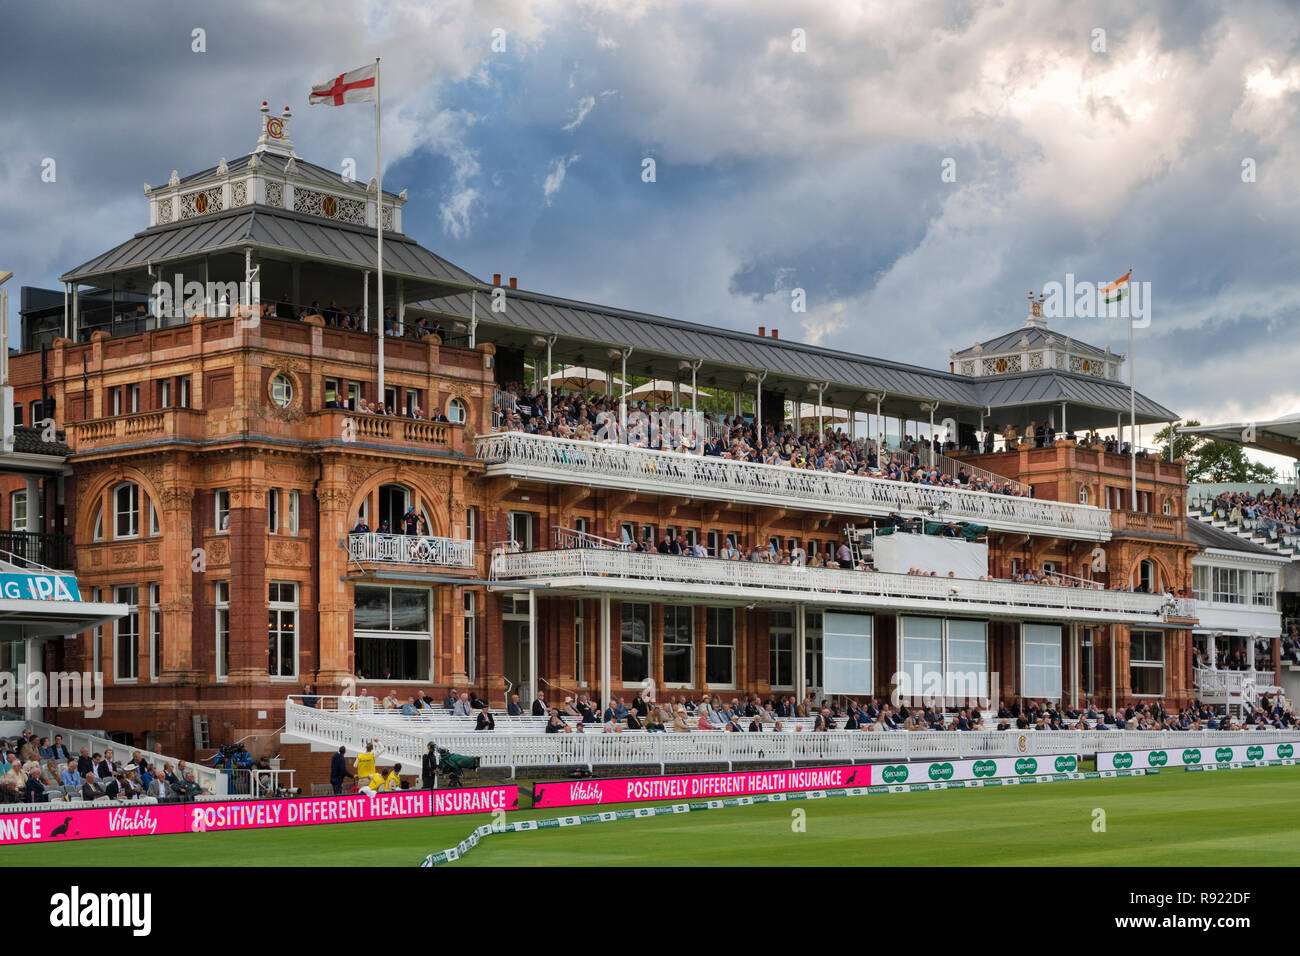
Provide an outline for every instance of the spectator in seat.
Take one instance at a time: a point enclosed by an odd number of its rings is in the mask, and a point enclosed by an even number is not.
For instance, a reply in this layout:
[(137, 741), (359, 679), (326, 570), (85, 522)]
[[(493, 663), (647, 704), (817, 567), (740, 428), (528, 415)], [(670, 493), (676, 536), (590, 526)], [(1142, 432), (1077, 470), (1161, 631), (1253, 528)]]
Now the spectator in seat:
[(507, 713), (509, 717), (522, 716), (523, 712), (518, 693), (511, 693), (507, 708)]
[(353, 534), (368, 534), (371, 530), (364, 517), (359, 515), (357, 522), (352, 531)]
[(106, 795), (105, 791), (98, 776), (92, 773), (83, 777), (82, 786), (82, 798), (87, 801), (92, 801)]
[(472, 716), (472, 711), (468, 693), (462, 693), (452, 708), (452, 714), (455, 716)]
[(77, 769), (77, 762), (69, 760), (60, 777), (60, 785), (70, 787), (80, 787), (82, 782), (82, 776)]
[(171, 789), (165, 777), (161, 775), (152, 778), (152, 780), (145, 791), (146, 796), (164, 800), (169, 799), (172, 795)]
[(552, 713), (544, 728), (544, 732), (549, 734), (556, 733), (569, 733), (573, 730), (564, 723), (557, 714)]
[(489, 709), (485, 707), (479, 711), (476, 723), (476, 730), (486, 730), (490, 731), (495, 729), (495, 723), (494, 718)]
[(548, 708), (544, 697), (544, 693), (539, 690), (531, 706), (531, 711), (533, 716), (545, 716), (548, 712)]
[(95, 764), (91, 757), (89, 748), (83, 747), (77, 760), (77, 771), (84, 777), (92, 774), (94, 771)]

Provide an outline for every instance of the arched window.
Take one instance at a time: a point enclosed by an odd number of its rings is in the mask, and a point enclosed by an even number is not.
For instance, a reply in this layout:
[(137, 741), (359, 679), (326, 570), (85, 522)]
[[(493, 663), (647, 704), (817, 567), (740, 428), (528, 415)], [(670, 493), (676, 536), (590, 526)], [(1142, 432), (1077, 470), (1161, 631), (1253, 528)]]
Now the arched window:
[[(407, 528), (404, 520), (408, 509), (415, 505), (415, 496), (412, 490), (400, 484), (383, 484), (379, 490), (379, 507), (375, 522), (371, 525), (372, 531), (379, 532), (383, 523), (387, 522), (387, 532), (394, 534), (404, 534)], [(414, 530), (421, 535), (433, 535), (433, 526), (426, 507), (417, 512), (418, 519)]]
[(467, 417), (467, 410), (464, 402), (458, 398), (452, 398), (448, 403), (446, 415), (450, 423), (465, 424)]
[(113, 497), (115, 538), (125, 538), (139, 536), (139, 519), (140, 515), (139, 486), (132, 482), (123, 482), (114, 488)]
[(1078, 498), (1081, 505), (1089, 505), (1090, 493), (1087, 485), (1081, 485)]
[(1158, 589), (1158, 575), (1155, 563), (1150, 559), (1145, 559), (1140, 562), (1138, 570), (1138, 586), (1144, 593), (1155, 593)]
[(97, 541), (103, 540), (103, 509), (102, 504), (96, 504), (95, 515), (92, 533), (92, 540)]
[(1165, 498), (1162, 505), (1162, 511), (1165, 516), (1171, 516), (1173, 512), (1173, 506), (1172, 499), (1168, 498)]

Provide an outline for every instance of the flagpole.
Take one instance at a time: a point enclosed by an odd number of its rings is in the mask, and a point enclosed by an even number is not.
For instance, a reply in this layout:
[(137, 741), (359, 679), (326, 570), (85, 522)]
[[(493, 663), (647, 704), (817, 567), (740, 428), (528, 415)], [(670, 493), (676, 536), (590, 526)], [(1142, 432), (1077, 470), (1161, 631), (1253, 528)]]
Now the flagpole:
[(376, 56), (376, 157), (377, 201), (376, 210), (377, 244), (378, 377), (378, 389), (377, 404), (385, 405), (384, 350), (384, 342), (386, 335), (383, 299), (383, 234), (382, 223), (383, 201), (381, 148), (381, 99), (380, 58)]
[(1133, 284), (1130, 267), (1129, 274), (1129, 293), (1128, 297), (1130, 301), (1129, 331), (1130, 349), (1129, 354), (1130, 376), (1130, 442), (1131, 476), (1131, 495), (1130, 510), (1137, 511), (1136, 486), (1136, 439), (1135, 402), (1135, 382), (1134, 323), (1132, 313), (1132, 298), (1131, 291)]

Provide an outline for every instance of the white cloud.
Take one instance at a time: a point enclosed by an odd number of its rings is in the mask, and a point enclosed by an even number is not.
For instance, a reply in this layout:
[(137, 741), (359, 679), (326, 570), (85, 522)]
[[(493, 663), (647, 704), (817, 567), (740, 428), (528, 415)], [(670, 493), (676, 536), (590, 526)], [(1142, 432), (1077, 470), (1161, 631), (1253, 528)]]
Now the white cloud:
[(594, 108), (596, 101), (594, 97), (585, 96), (580, 98), (577, 105), (568, 112), (572, 118), (569, 122), (560, 128), (564, 131), (572, 131), (582, 124), (582, 123)]
[(579, 154), (573, 154), (567, 158), (559, 157), (552, 161), (543, 183), (543, 196), (547, 207), (552, 204), (553, 197), (561, 188), (565, 180), (568, 167), (577, 162), (581, 158)]

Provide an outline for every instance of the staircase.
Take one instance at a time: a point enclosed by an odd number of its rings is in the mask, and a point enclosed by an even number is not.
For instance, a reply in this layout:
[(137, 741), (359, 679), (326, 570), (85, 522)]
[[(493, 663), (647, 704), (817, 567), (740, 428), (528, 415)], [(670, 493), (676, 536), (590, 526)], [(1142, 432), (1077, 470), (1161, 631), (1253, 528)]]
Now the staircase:
[(1216, 517), (1211, 509), (1188, 504), (1188, 516), (1217, 528), (1293, 561), (1300, 561), (1300, 536), (1279, 535), (1275, 539), (1255, 528), (1231, 524), (1225, 519)]

